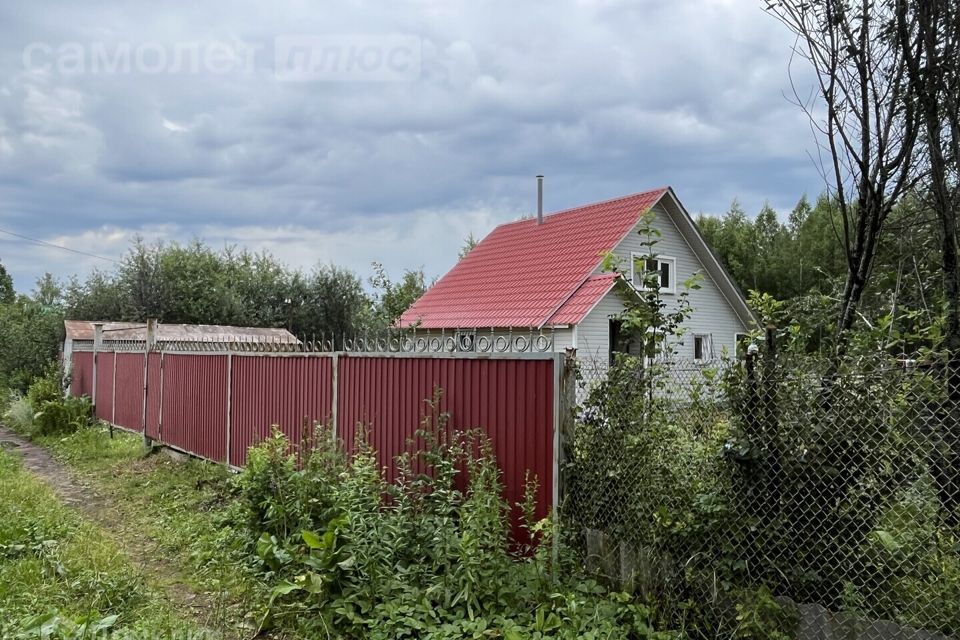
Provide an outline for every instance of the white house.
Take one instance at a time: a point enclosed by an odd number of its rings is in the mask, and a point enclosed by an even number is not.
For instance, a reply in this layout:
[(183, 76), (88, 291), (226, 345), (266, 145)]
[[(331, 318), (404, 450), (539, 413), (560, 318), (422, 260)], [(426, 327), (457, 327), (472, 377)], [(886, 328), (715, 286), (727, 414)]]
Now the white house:
[[(693, 220), (670, 187), (666, 187), (498, 226), (402, 315), (401, 327), (416, 327), (418, 332), (475, 332), (479, 335), (515, 335), (531, 331), (554, 335), (554, 349), (575, 348), (582, 363), (605, 368), (618, 342), (618, 316), (624, 308), (624, 288), (614, 287), (616, 275), (603, 271), (603, 256), (611, 252), (630, 270), (653, 268), (659, 273), (662, 297), (669, 305), (683, 290), (682, 283), (696, 273), (701, 274), (700, 288), (689, 292), (693, 313), (684, 324), (686, 330), (681, 342), (673, 346), (676, 359), (707, 361), (726, 353), (735, 354), (739, 338), (757, 325), (742, 293), (702, 237)], [(653, 261), (643, 258), (652, 252), (638, 232), (645, 226), (640, 217), (650, 210), (654, 215), (649, 225), (659, 231)], [(639, 274), (632, 273), (635, 285), (641, 282)]]

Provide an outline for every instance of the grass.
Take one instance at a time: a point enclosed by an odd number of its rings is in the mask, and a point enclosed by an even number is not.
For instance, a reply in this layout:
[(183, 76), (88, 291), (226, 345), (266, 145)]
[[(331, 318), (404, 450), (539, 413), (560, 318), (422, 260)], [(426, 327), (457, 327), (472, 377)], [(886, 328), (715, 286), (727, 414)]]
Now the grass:
[[(117, 430), (112, 439), (105, 426), (83, 428), (66, 436), (37, 438), (36, 442), (52, 451), (56, 458), (70, 467), (113, 508), (113, 519), (109, 527), (125, 540), (148, 540), (152, 552), (183, 587), (202, 600), (203, 624), (227, 637), (250, 636), (248, 614), (268, 597), (267, 589), (247, 567), (246, 539), (232, 497), (231, 472), (219, 465), (189, 458), (175, 459), (163, 452), (146, 457), (141, 437)], [(159, 566), (156, 577), (160, 581), (174, 579)]]
[(111, 626), (112, 630), (134, 637), (148, 633), (164, 637), (200, 637), (199, 630), (166, 603), (164, 595), (149, 583), (127, 555), (119, 550), (116, 541), (103, 530), (60, 502), (49, 487), (22, 468), (20, 460), (0, 450), (0, 638), (17, 638), (42, 621), (47, 624), (50, 638), (81, 638), (74, 624), (86, 620)]

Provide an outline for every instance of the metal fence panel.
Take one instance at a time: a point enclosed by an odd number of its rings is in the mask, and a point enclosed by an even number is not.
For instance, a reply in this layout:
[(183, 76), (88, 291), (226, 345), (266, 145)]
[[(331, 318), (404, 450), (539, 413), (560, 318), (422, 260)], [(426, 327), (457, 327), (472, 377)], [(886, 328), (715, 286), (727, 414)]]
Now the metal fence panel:
[(545, 517), (552, 504), (554, 477), (554, 359), (502, 359), (356, 356), (340, 355), (338, 377), (338, 434), (349, 452), (357, 446), (358, 429), (364, 430), (389, 478), (395, 477), (395, 457), (411, 450), (410, 442), (430, 409), (427, 403), (440, 389), (439, 410), (450, 415), (449, 428), (458, 430), (481, 429), (489, 438), (503, 475), (504, 496), (512, 505), (522, 502), (527, 477), (537, 480), (537, 517)]
[(144, 354), (119, 352), (115, 354), (116, 360), (116, 376), (114, 394), (116, 407), (113, 413), (113, 422), (118, 426), (137, 431), (142, 430), (144, 391), (143, 387), (144, 365)]
[(187, 452), (215, 461), (224, 462), (226, 451), (227, 399), (227, 356), (216, 354), (189, 355), (183, 354), (164, 354), (162, 412), (160, 438), (164, 443)]
[(71, 394), (75, 396), (92, 396), (94, 383), (93, 378), (93, 353), (89, 352), (73, 352), (72, 357), (71, 384)]
[(111, 352), (96, 353), (96, 377), (95, 386), (96, 390), (95, 401), (96, 417), (109, 422), (113, 420), (113, 390), (115, 354)]
[(232, 355), (230, 461), (233, 466), (243, 466), (246, 462), (247, 449), (269, 435), (272, 425), (277, 425), (293, 443), (298, 443), (310, 433), (303, 433), (304, 425), (311, 430), (315, 423), (325, 423), (330, 419), (332, 396), (332, 356), (286, 356), (278, 357), (247, 355)]

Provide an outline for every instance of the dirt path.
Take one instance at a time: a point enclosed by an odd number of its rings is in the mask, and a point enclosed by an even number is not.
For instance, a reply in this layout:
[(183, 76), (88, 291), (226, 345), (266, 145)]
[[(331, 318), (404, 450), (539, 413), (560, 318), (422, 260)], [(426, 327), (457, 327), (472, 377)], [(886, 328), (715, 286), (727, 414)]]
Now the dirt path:
[(164, 592), (171, 604), (203, 626), (203, 614), (213, 610), (215, 605), (207, 595), (194, 592), (186, 582), (178, 567), (164, 560), (158, 549), (156, 541), (145, 535), (130, 536), (123, 534), (123, 518), (121, 513), (70, 469), (54, 459), (48, 451), (0, 425), (0, 448), (20, 456), (26, 469), (49, 485), (61, 501), (104, 529), (110, 537), (131, 559), (141, 570), (152, 584)]

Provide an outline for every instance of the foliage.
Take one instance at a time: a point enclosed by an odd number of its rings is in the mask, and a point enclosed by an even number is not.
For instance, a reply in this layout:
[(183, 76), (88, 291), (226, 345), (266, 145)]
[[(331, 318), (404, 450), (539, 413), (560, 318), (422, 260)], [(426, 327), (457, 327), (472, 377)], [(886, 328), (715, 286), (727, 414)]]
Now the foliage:
[(0, 304), (0, 386), (25, 391), (35, 376), (41, 375), (47, 365), (57, 354), (63, 338), (63, 311), (57, 306), (44, 305), (35, 300), (22, 296), (11, 304)]
[(260, 560), (262, 573), (276, 585), (261, 619), (262, 625), (296, 626), (303, 635), (378, 638), (667, 638), (651, 628), (649, 610), (578, 575), (569, 562), (556, 563), (551, 555), (556, 533), (549, 521), (529, 523), (527, 530), (542, 544), (525, 549), (510, 544), (509, 506), (500, 497), (500, 475), (486, 442), (474, 434), (449, 435), (445, 417), (435, 415), (420, 434), (423, 451), (400, 458), (401, 473), (393, 486), (385, 482), (373, 451), (363, 444), (349, 461), (321, 429), (303, 466), (297, 467), (291, 445), (279, 432), (250, 452), (249, 463), (239, 480), (251, 527), (252, 550)]
[(4, 265), (0, 262), (0, 304), (10, 304), (15, 300), (16, 294), (14, 289), (12, 277), (9, 274)]
[(18, 392), (12, 391), (6, 403), (6, 407), (3, 414), (3, 424), (9, 427), (20, 434), (29, 435), (33, 425), (33, 420), (35, 412), (29, 400), (24, 396)]
[(55, 402), (63, 398), (64, 394), (60, 370), (56, 364), (51, 362), (45, 368), (43, 375), (34, 379), (27, 392), (27, 398), (32, 408), (35, 413), (42, 411), (45, 405), (49, 402)]
[(0, 451), (0, 636), (7, 638), (39, 637), (42, 630), (54, 638), (91, 638), (97, 626), (132, 635), (148, 630), (167, 637), (193, 631), (193, 626), (176, 616), (108, 536), (77, 513), (60, 503), (47, 485), (23, 470), (17, 460), (6, 453)]
[(142, 321), (152, 317), (168, 323), (209, 324), (286, 327), (298, 334), (340, 334), (353, 332), (369, 321), (370, 304), (359, 278), (350, 271), (333, 266), (319, 265), (309, 273), (291, 270), (267, 253), (255, 253), (230, 247), (217, 251), (197, 240), (183, 246), (175, 243), (148, 245), (137, 239), (114, 273), (94, 272), (84, 281), (74, 278), (66, 285), (65, 298), (68, 317), (79, 319), (104, 319)]
[[(904, 368), (884, 353), (859, 346), (841, 362), (807, 355), (801, 340), (786, 330), (780, 354), (763, 350), (749, 363), (728, 363), (723, 372), (644, 369), (636, 359), (621, 356), (605, 377), (589, 386), (579, 417), (568, 469), (568, 497), (563, 516), (570, 529), (584, 532), (578, 544), (594, 553), (612, 545), (617, 557), (635, 557), (642, 570), (628, 579), (614, 569), (612, 585), (629, 583), (658, 614), (658, 627), (681, 627), (694, 637), (713, 637), (716, 629), (728, 629), (730, 637), (783, 637), (794, 618), (781, 599), (815, 603), (867, 619), (884, 619), (950, 634), (958, 632), (960, 616), (954, 602), (960, 589), (960, 557), (952, 519), (955, 481), (944, 473), (945, 439), (957, 416), (944, 413), (943, 371), (925, 366)], [(640, 375), (656, 378), (653, 395), (637, 389)], [(778, 302), (757, 297), (768, 313), (780, 313)]]
[[(763, 307), (754, 307), (766, 322), (782, 327), (794, 327), (806, 350), (828, 352), (832, 347), (847, 264), (837, 233), (842, 224), (835, 202), (822, 195), (814, 204), (802, 197), (784, 224), (767, 205), (751, 220), (736, 201), (722, 218), (700, 215), (697, 220), (700, 230), (738, 284), (751, 292), (751, 301), (775, 300), (781, 303), (776, 315), (765, 314)], [(890, 316), (896, 330), (910, 332), (939, 323), (943, 313), (943, 290), (938, 276), (938, 230), (926, 214), (923, 203), (915, 197), (908, 197), (892, 210), (886, 224), (887, 232), (880, 238), (874, 268), (861, 301), (856, 330), (874, 328), (882, 317)], [(903, 345), (903, 351), (911, 351), (911, 345)]]
[(202, 613), (204, 627), (220, 633), (225, 638), (250, 637), (244, 618), (246, 613), (268, 597), (270, 589), (259, 581), (249, 560), (244, 542), (247, 530), (243, 523), (244, 512), (233, 498), (232, 473), (222, 466), (195, 459), (175, 459), (166, 455), (145, 456), (140, 436), (117, 431), (111, 436), (105, 426), (96, 425), (65, 435), (41, 437), (35, 441), (47, 447), (108, 502), (116, 516), (113, 526), (118, 538), (144, 541), (155, 555), (163, 558), (204, 602)]
[(26, 399), (32, 412), (31, 420), (27, 429), (21, 415), (13, 416), (19, 430), (32, 436), (41, 436), (74, 431), (89, 424), (92, 419), (92, 406), (88, 397), (64, 396), (60, 367), (51, 362), (43, 376), (36, 378), (27, 392)]
[(291, 269), (268, 253), (256, 253), (232, 247), (217, 251), (197, 240), (183, 246), (175, 243), (148, 245), (138, 239), (114, 272), (94, 271), (83, 280), (74, 277), (65, 286), (63, 296), (67, 316), (74, 319), (143, 321), (151, 317), (167, 323), (208, 324), (263, 327), (286, 327), (297, 335), (336, 338), (390, 325), (426, 288), (423, 271), (406, 271), (399, 282), (392, 282), (382, 265), (374, 262), (374, 275), (369, 279), (375, 295), (369, 296), (360, 278), (349, 270), (330, 264), (319, 263), (309, 272)]
[(472, 230), (465, 239), (458, 253), (458, 259), (463, 260), (479, 243), (479, 239), (475, 237)]
[(388, 327), (393, 326), (403, 313), (408, 308), (425, 293), (426, 289), (425, 275), (422, 269), (415, 271), (405, 271), (401, 282), (395, 283), (390, 280), (384, 268), (380, 263), (373, 262), (374, 276), (370, 277), (370, 282), (376, 292), (375, 303), (376, 312), (375, 316), (376, 324), (382, 327)]

